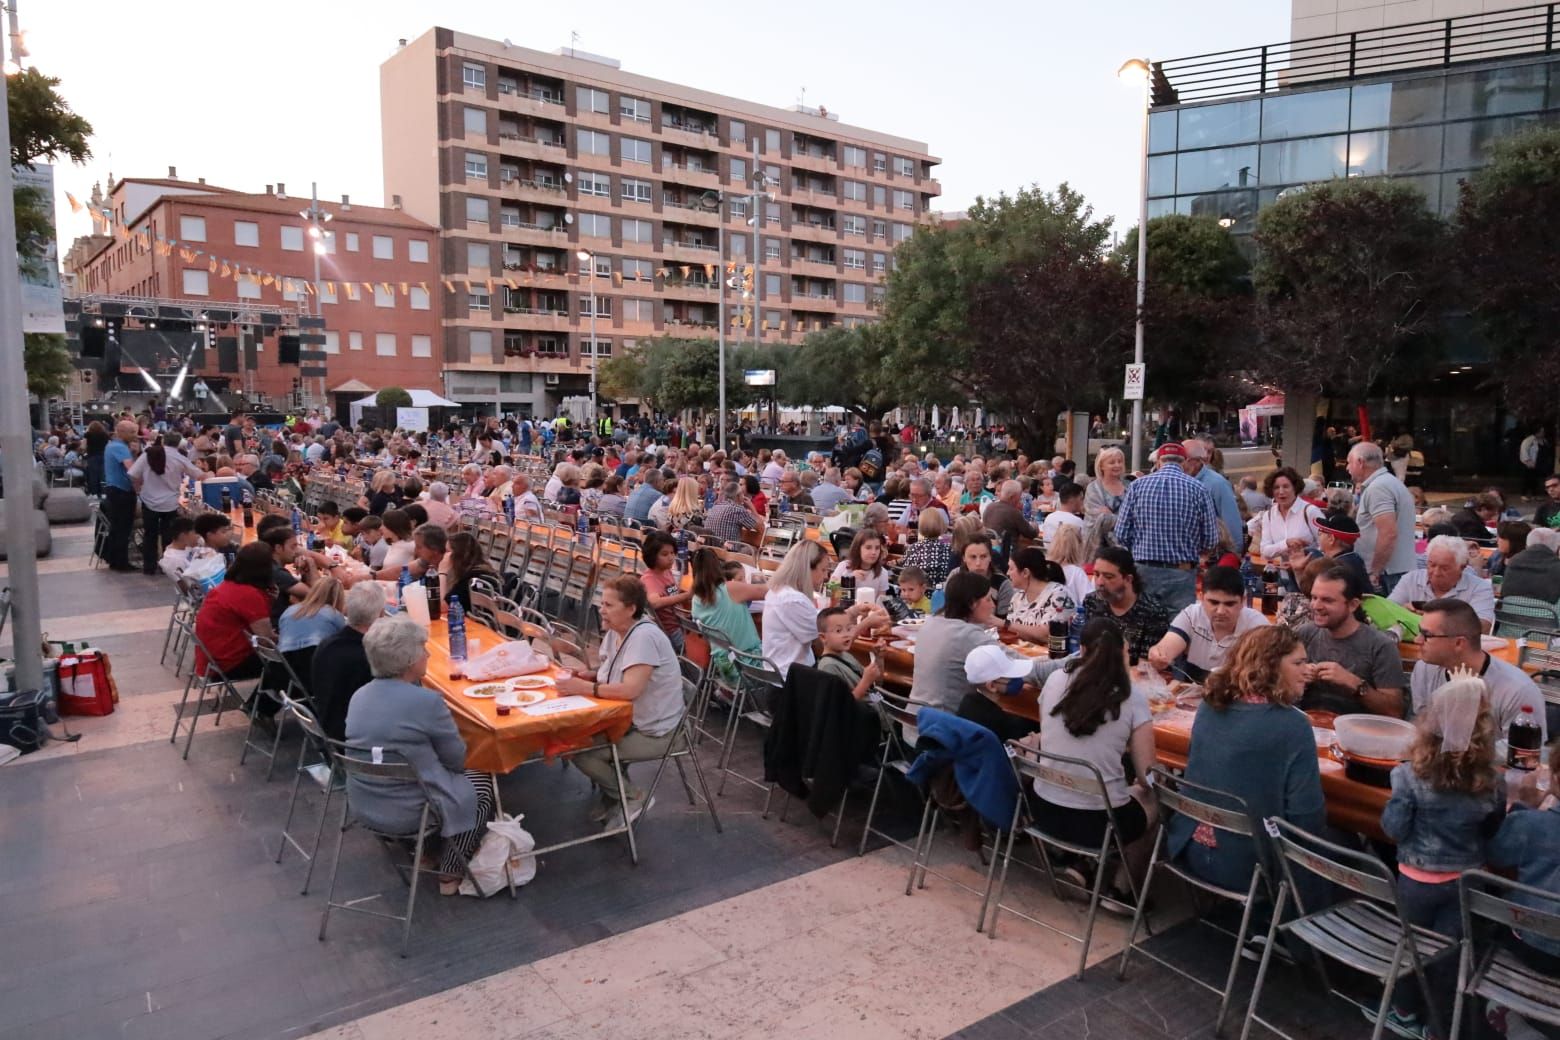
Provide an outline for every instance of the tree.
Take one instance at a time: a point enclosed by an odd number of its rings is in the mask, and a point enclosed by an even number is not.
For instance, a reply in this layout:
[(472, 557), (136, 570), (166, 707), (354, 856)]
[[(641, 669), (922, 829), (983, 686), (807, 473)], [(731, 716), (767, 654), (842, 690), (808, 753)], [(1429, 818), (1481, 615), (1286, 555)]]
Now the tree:
[(24, 358), (29, 392), (42, 400), (62, 396), (65, 392), (73, 367), (63, 336), (51, 334), (31, 333), (24, 336)]
[(403, 388), (394, 386), (381, 388), (376, 394), (375, 399), (376, 406), (382, 409), (392, 409), (413, 406), (413, 399), (411, 394)]
[[(1184, 415), (1199, 401), (1223, 402), (1237, 392), (1237, 374), (1249, 356), (1253, 335), (1250, 323), (1250, 270), (1232, 235), (1213, 218), (1171, 214), (1148, 221), (1145, 334), (1148, 386), (1154, 399), (1175, 404)], [(1132, 228), (1115, 253), (1130, 278), (1136, 279), (1139, 228)]]
[(900, 403), (887, 364), (892, 340), (882, 325), (865, 324), (849, 328), (837, 326), (808, 335), (800, 345), (790, 350), (791, 355), (779, 381), (781, 397), (788, 403), (821, 407), (835, 404), (868, 421), (876, 419)]
[(1508, 403), (1519, 415), (1532, 420), (1552, 420), (1560, 394), (1560, 352), (1555, 349), (1556, 330), (1560, 330), (1560, 212), (1560, 129), (1542, 128), (1508, 138), (1496, 144), (1490, 164), (1463, 182), (1456, 219), (1457, 255), (1471, 313), (1493, 349), (1496, 375)]
[(1390, 376), (1420, 371), (1431, 358), (1444, 304), (1447, 235), (1444, 223), (1426, 208), (1423, 196), (1411, 186), (1394, 181), (1351, 179), (1316, 184), (1276, 201), (1259, 215), (1256, 231), (1257, 257), (1253, 270), (1257, 322), (1265, 344), (1252, 360), (1258, 376), (1297, 394), (1326, 394), (1358, 401)]

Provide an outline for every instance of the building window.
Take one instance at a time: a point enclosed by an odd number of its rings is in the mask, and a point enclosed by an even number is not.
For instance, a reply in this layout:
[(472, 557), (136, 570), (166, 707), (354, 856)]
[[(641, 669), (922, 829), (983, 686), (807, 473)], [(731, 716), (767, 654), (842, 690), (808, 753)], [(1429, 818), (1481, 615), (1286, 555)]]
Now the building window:
[(202, 242), (206, 241), (206, 226), (204, 217), (194, 216), (181, 216), (180, 221), (180, 240)]
[(765, 262), (778, 260), (781, 255), (781, 244), (779, 239), (771, 238), (765, 238), (764, 242), (765, 258)]
[(582, 86), (577, 88), (577, 109), (579, 113), (589, 113), (608, 114), (610, 110), (610, 99), (607, 92)]
[(374, 235), (372, 239), (372, 254), (374, 259), (389, 260), (394, 260), (394, 238), (390, 236)]
[(610, 197), (611, 191), (611, 182), (609, 176), (585, 171), (580, 171), (577, 178), (580, 194), (601, 197)]
[(249, 276), (242, 276), (237, 281), (236, 286), (238, 299), (261, 299), (261, 287), (258, 280)]
[(187, 296), (209, 296), (209, 276), (207, 270), (185, 269), (182, 272), (182, 293)]
[(843, 264), (846, 269), (865, 269), (865, 252), (861, 250), (848, 249), (843, 250)]
[(733, 235), (728, 240), (728, 249), (732, 257), (746, 257), (748, 250), (748, 240), (746, 235)]
[(466, 180), (479, 180), (486, 181), (488, 177), (488, 165), (486, 155), (482, 153), (466, 152), (464, 162), (464, 176)]
[(334, 355), (340, 353), (340, 340), (338, 332), (326, 330), (324, 334), (325, 341), (322, 348), (325, 353)]
[(886, 263), (885, 253), (873, 253), (872, 264), (874, 274), (881, 275), (885, 273)]
[(902, 210), (914, 210), (914, 195), (911, 191), (895, 190), (894, 195), (895, 207)]
[[(1182, 153), (1178, 156), (1177, 191), (1184, 194), (1215, 190), (1221, 188), (1256, 184), (1258, 148), (1254, 145), (1236, 147)], [(1263, 170), (1262, 179), (1276, 184), (1281, 183), (1275, 170)]]
[(903, 223), (895, 223), (893, 226), (893, 240), (896, 244), (905, 241), (910, 237), (912, 230), (911, 225)]
[(484, 312), (491, 311), (491, 296), (487, 291), (473, 289), (468, 292), (468, 307), (470, 311), (475, 312), (479, 311)]
[(234, 221), (234, 241), (236, 246), (256, 247), (260, 245), (259, 225), (255, 222), (247, 221)]
[(844, 182), (844, 198), (849, 201), (865, 202), (867, 198), (867, 185), (863, 182), (848, 180)]
[(432, 358), (432, 336), (415, 334), (411, 338), (411, 357), (416, 358)]
[(1251, 100), (1208, 106), (1192, 107), (1180, 111), (1178, 143), (1181, 150), (1243, 143), (1257, 139), (1260, 114), (1260, 101)]
[(634, 242), (643, 243), (653, 242), (653, 223), (648, 221), (624, 218), (621, 223), (622, 229), (622, 239), (624, 243)]
[(651, 145), (649, 141), (625, 136), (620, 139), (620, 158), (625, 162), (649, 163), (651, 159)]
[(1267, 99), (1262, 103), (1261, 134), (1264, 139), (1291, 137), (1340, 132), (1348, 129), (1350, 92), (1348, 88), (1320, 91), (1305, 91)]
[(577, 150), (579, 155), (596, 155), (609, 156), (611, 151), (609, 134), (581, 128), (577, 128)]
[(858, 216), (846, 215), (841, 222), (845, 234), (850, 235), (864, 236), (866, 232), (866, 218)]
[(280, 231), (281, 249), (288, 251), (302, 251), (304, 247), (304, 235), (302, 227), (296, 226), (281, 226)]
[(913, 177), (915, 172), (913, 161), (909, 158), (895, 156), (895, 175), (906, 177)]
[(740, 219), (744, 219), (748, 216), (750, 209), (750, 200), (747, 198), (733, 198), (729, 200), (730, 214), (732, 218)]
[(463, 129), (466, 134), (487, 135), (487, 114), (484, 109), (467, 106), (463, 112)]
[(489, 245), (484, 242), (468, 242), (467, 247), (467, 269), (486, 269), (490, 267), (491, 250)]
[(581, 339), (581, 355), (586, 358), (593, 355), (597, 357), (610, 357), (612, 353), (611, 340), (597, 340)]
[(611, 218), (603, 214), (582, 213), (578, 215), (577, 220), (581, 237), (588, 237), (611, 238)]
[(395, 308), (395, 294), (393, 288), (383, 285), (375, 285), (374, 290), (374, 296), (375, 306), (381, 308)]
[[(595, 311), (594, 316), (611, 318), (611, 297), (604, 296), (597, 294), (595, 298)], [(579, 301), (578, 314), (582, 317), (588, 317), (592, 316), (590, 295), (581, 295)]]
[(295, 302), (304, 298), (304, 292), (302, 287), (307, 280), (300, 278), (285, 278), (281, 281), (282, 287), (282, 297), (283, 301)]
[(764, 294), (769, 297), (773, 298), (781, 296), (781, 276), (776, 274), (766, 274), (764, 277)]
[(887, 158), (884, 153), (874, 152), (872, 168), (875, 173), (885, 173), (887, 170)]
[(867, 297), (866, 286), (863, 284), (846, 282), (843, 287), (843, 298), (845, 303), (865, 304)]
[(770, 128), (766, 128), (764, 132), (764, 152), (770, 154), (779, 153), (781, 146), (781, 135), (778, 129)]
[(871, 224), (871, 237), (875, 239), (887, 239), (887, 226), (884, 221), (874, 220)]
[(619, 110), (622, 118), (637, 122), (648, 123), (651, 119), (651, 103), (647, 100), (625, 96), (621, 96), (619, 103)]
[(652, 184), (648, 181), (631, 178), (624, 178), (621, 183), (621, 196), (623, 200), (630, 201), (648, 203), (652, 201)]
[(733, 157), (729, 160), (730, 180), (738, 182), (745, 182), (748, 171), (747, 160)]
[[(357, 233), (348, 232), (346, 235), (346, 250), (349, 252), (355, 252), (359, 251), (359, 237)], [(487, 219), (484, 216), (483, 220)]]
[(625, 280), (631, 279), (649, 281), (653, 279), (654, 268), (651, 260), (625, 259), (621, 262), (623, 276)]
[(410, 262), (426, 263), (429, 259), (429, 243), (425, 240), (418, 240), (414, 239), (408, 241), (408, 258)]
[(473, 361), (478, 360), (492, 360), (492, 332), (484, 330), (473, 330), (468, 333), (468, 346), (470, 355)]
[(463, 85), (466, 89), (485, 90), (486, 70), (484, 65), (470, 63), (463, 63)]
[(654, 306), (652, 301), (641, 299), (625, 299), (623, 303), (623, 317), (626, 322), (649, 322), (654, 320)]
[(428, 291), (418, 286), (413, 286), (409, 288), (410, 309), (426, 311), (430, 309), (430, 296)]
[(395, 357), (397, 353), (395, 333), (376, 333), (375, 340), (375, 352), (377, 356)]
[[(486, 225), (490, 222), (489, 205), (487, 198), (468, 196), (465, 200), (465, 211), (467, 223), (477, 223)], [(349, 235), (349, 251), (356, 248), (353, 237)]]
[(746, 126), (744, 122), (736, 120), (731, 120), (729, 126), (729, 143), (733, 145), (746, 143)]
[(363, 350), (364, 345), (362, 332), (358, 331), (351, 331), (349, 334), (349, 351), (359, 351)]
[(855, 146), (846, 145), (843, 149), (843, 162), (846, 167), (865, 169), (867, 165), (867, 154), (865, 149)]
[(321, 303), (336, 304), (338, 300), (337, 292), (334, 283), (321, 282), (319, 285), (319, 298)]

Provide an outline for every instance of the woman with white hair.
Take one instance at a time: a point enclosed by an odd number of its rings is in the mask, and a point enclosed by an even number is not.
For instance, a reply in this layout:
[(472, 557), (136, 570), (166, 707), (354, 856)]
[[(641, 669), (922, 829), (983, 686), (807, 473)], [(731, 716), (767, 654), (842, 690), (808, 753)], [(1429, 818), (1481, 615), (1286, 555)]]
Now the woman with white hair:
[(448, 502), (450, 487), (442, 481), (433, 481), (428, 488), (428, 498), (421, 503), (426, 511), (429, 522), (453, 531), (459, 528), (459, 517), (455, 510)]
[(461, 496), (462, 501), (485, 501), (486, 490), (482, 467), (475, 463), (468, 463), (461, 469), (461, 475), (464, 486)]
[(1104, 514), (1114, 515), (1120, 508), (1127, 491), (1125, 479), (1126, 465), (1125, 455), (1119, 447), (1111, 446), (1102, 449), (1095, 460), (1096, 479), (1085, 488), (1084, 505), (1084, 517), (1091, 522)]
[(467, 863), (478, 847), (487, 822), (493, 818), (495, 799), (491, 775), (465, 770), (466, 747), (440, 694), (421, 685), (429, 664), (426, 630), (408, 618), (394, 617), (374, 621), (362, 643), (374, 679), (352, 695), (346, 718), (346, 743), (360, 754), (372, 748), (394, 753), (414, 767), (423, 785), (407, 781), (349, 778), (347, 792), (352, 816), (386, 833), (407, 834), (416, 832), (424, 802), (423, 786), (431, 797), (443, 843), (440, 864), (440, 893), (455, 895)]

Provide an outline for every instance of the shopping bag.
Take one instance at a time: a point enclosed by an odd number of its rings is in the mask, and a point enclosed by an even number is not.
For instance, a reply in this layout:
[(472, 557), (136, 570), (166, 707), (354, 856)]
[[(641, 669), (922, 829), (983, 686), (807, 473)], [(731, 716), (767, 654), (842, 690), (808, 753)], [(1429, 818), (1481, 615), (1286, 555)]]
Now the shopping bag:
[(59, 710), (61, 715), (104, 716), (112, 713), (118, 697), (106, 654), (94, 649), (87, 648), (59, 659)]
[(468, 680), (492, 680), (529, 674), (545, 670), (551, 666), (551, 662), (524, 641), (506, 641), (466, 662), (464, 674)]
[(522, 826), (523, 815), (511, 816), (502, 813), (490, 823), (477, 852), (467, 865), (472, 879), (463, 880), (459, 888), (460, 895), (488, 897), (507, 888), (511, 880), (517, 887), (528, 883), (536, 876), (537, 862), (533, 852), (536, 840)]

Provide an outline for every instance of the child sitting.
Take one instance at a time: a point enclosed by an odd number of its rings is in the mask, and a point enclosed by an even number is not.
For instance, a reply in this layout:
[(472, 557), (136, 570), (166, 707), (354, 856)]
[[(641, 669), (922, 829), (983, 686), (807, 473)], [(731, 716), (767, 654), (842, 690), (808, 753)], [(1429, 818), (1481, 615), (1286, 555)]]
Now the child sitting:
[[(1550, 747), (1547, 769), (1530, 772), (1511, 792), (1513, 800), (1510, 811), (1488, 848), (1490, 866), (1515, 871), (1517, 882), (1551, 893), (1560, 893), (1560, 803), (1538, 784), (1541, 778), (1552, 777), (1560, 768), (1560, 742)], [(1512, 930), (1502, 937), (1504, 946), (1529, 968), (1552, 978), (1560, 975), (1560, 941)], [(1516, 1014), (1494, 1006), (1489, 1016), (1494, 1023), (1504, 1022), (1507, 1037), (1540, 1035), (1550, 1037), (1560, 1036), (1560, 1031), (1552, 1026), (1527, 1023), (1527, 1031), (1522, 1031)], [(1514, 893), (1513, 901), (1550, 913), (1560, 912), (1560, 898), (1546, 900)]]
[(919, 567), (909, 564), (900, 570), (898, 578), (898, 594), (887, 598), (883, 604), (893, 621), (897, 622), (912, 618), (923, 617), (931, 612), (928, 575)]
[(859, 702), (881, 680), (883, 673), (882, 667), (875, 655), (864, 668), (852, 653), (851, 645), (855, 637), (857, 626), (844, 607), (828, 607), (818, 614), (819, 635), (825, 652), (818, 659), (817, 668), (843, 679), (852, 689), (852, 694)]
[(160, 569), (175, 581), (179, 580), (187, 568), (198, 559), (215, 554), (215, 550), (206, 547), (196, 531), (195, 520), (184, 516), (176, 516), (168, 525), (168, 544), (159, 562)]

